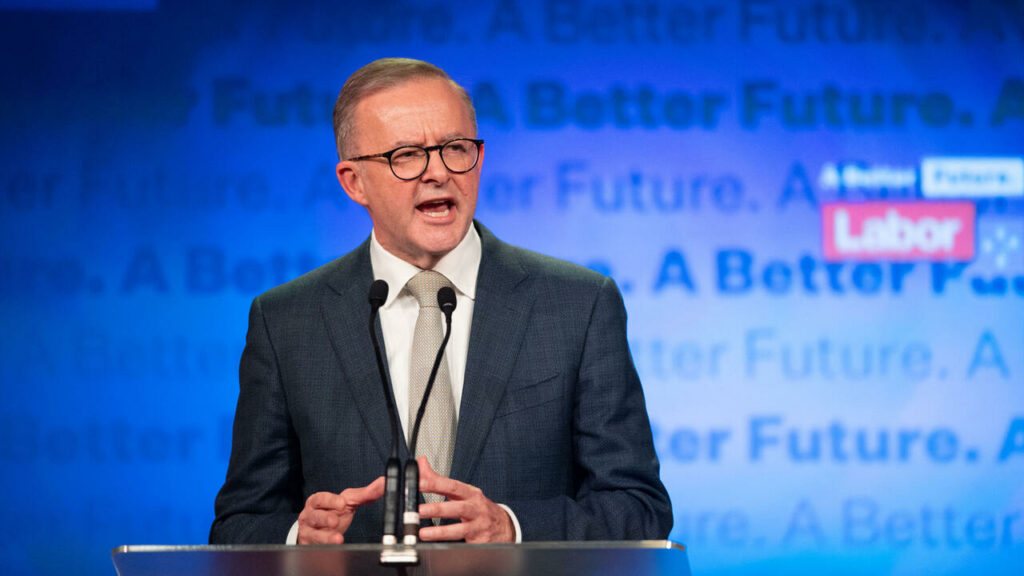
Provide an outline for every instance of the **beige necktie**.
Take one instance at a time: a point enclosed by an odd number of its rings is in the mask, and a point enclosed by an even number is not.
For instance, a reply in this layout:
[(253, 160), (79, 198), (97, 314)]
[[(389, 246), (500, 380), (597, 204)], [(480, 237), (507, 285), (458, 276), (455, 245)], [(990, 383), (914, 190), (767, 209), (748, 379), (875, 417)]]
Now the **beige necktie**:
[[(443, 315), (437, 303), (437, 291), (444, 286), (452, 287), (452, 283), (443, 275), (431, 269), (419, 273), (408, 282), (406, 287), (419, 303), (420, 308), (416, 324), (412, 346), (409, 397), (408, 439), (410, 443), (416, 416), (438, 351), (444, 336)], [(440, 364), (419, 431), (415, 457), (425, 455), (436, 472), (446, 478), (450, 472), (456, 429), (455, 411), (447, 359), (443, 358)], [(425, 494), (424, 499), (429, 502), (443, 501), (443, 497), (432, 494)]]

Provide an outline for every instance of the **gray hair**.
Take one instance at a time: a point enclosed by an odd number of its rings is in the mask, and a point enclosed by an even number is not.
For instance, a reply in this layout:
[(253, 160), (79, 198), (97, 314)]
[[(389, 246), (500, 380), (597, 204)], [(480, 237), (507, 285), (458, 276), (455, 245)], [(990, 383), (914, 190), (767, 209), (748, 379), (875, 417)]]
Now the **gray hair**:
[(370, 62), (352, 74), (342, 87), (333, 110), (333, 124), (339, 160), (346, 158), (346, 146), (351, 143), (355, 135), (354, 117), (357, 106), (364, 99), (372, 95), (412, 80), (427, 78), (437, 78), (448, 82), (465, 103), (474, 128), (476, 130), (476, 115), (472, 100), (466, 89), (454, 81), (444, 70), (430, 63), (418, 60), (402, 58), (385, 58)]

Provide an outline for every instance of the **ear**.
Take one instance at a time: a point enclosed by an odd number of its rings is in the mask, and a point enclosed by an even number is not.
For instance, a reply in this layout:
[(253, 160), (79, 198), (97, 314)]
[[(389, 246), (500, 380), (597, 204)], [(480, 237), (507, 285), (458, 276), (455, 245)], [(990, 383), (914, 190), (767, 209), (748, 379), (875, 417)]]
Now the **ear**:
[(354, 162), (348, 161), (341, 161), (336, 166), (336, 175), (339, 183), (345, 191), (348, 196), (356, 203), (366, 207), (367, 203), (361, 172)]

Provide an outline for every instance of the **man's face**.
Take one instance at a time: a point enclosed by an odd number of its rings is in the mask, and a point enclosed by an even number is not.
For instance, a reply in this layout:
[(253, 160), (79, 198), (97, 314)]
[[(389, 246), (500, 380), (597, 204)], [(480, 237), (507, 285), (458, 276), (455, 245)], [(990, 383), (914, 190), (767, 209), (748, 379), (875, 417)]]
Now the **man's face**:
[[(385, 249), (406, 261), (422, 268), (432, 268), (439, 259), (456, 247), (466, 234), (475, 213), (483, 152), (481, 148), (480, 160), (472, 171), (461, 174), (450, 173), (440, 159), (438, 150), (430, 152), (428, 168), (419, 178), (408, 181), (397, 179), (384, 158), (353, 162), (343, 161), (337, 165), (338, 180), (351, 198), (367, 208), (378, 240)], [(385, 152), (404, 145), (434, 146), (458, 138), (476, 138), (476, 133), (464, 102), (448, 83), (439, 79), (430, 78), (413, 80), (365, 98), (357, 106), (354, 117), (356, 139), (349, 148), (349, 157)]]

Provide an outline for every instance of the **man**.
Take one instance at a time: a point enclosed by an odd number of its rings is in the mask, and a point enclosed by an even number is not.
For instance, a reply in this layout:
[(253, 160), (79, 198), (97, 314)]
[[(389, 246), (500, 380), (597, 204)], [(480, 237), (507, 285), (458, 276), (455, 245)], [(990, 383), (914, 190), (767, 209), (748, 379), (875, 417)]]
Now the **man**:
[[(628, 351), (622, 299), (612, 280), (580, 267), (506, 245), (473, 219), (484, 152), (469, 94), (437, 67), (415, 60), (388, 59), (371, 62), (348, 78), (335, 107), (334, 120), (339, 159), (336, 176), (350, 198), (367, 209), (373, 223), (371, 238), (353, 252), (256, 298), (252, 306), (247, 340), (240, 367), (240, 389), (228, 475), (217, 499), (210, 543), (327, 543), (380, 541), (382, 519), (383, 472), (391, 444), (387, 403), (393, 402), (402, 418), (401, 456), (408, 457), (407, 440), (424, 380), (419, 323), (434, 305), (413, 295), (421, 279), (449, 284), (457, 295), (450, 340), (430, 403), (432, 428), (428, 459), (420, 456), (422, 539), (485, 542), (548, 540), (666, 538), (672, 523), (669, 499), (661, 483), (641, 387)], [(371, 312), (366, 294), (375, 278), (386, 279), (391, 289), (379, 316), (393, 394), (384, 397), (367, 328)]]

